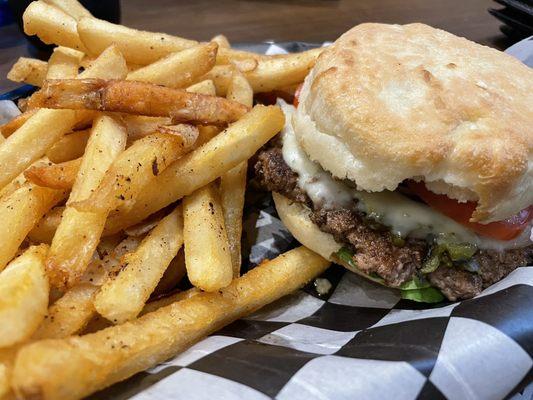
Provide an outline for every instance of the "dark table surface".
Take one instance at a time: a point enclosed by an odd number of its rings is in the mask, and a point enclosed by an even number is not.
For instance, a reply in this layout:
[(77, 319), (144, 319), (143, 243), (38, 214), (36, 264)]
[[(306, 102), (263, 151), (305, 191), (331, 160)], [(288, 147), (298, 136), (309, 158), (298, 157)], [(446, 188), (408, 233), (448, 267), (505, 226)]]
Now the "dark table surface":
[[(511, 45), (499, 31), (499, 24), (486, 10), (496, 4), (489, 0), (287, 0), (197, 0), (193, 1), (175, 0), (122, 0), (122, 23), (135, 28), (169, 33), (199, 40), (206, 40), (219, 33), (224, 33), (233, 43), (258, 42), (267, 40), (321, 42), (334, 39), (353, 26), (363, 22), (403, 23), (422, 22), (451, 32), (477, 42), (500, 49)], [(29, 54), (25, 39), (20, 33), (16, 24), (0, 28), (0, 93), (19, 86), (6, 80), (5, 76), (11, 65), (18, 57)]]

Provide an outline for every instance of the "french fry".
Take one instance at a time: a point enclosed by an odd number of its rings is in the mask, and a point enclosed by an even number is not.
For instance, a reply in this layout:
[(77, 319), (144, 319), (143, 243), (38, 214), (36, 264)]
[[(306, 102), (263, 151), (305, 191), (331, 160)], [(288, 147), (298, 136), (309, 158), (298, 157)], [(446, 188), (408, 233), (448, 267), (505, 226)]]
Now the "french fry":
[(225, 173), (221, 178), (220, 185), (221, 201), (231, 257), (233, 274), (234, 277), (238, 277), (240, 273), (241, 259), (241, 247), (242, 223), (244, 200), (246, 185), (247, 161), (242, 163)]
[(125, 254), (136, 249), (142, 239), (138, 238), (127, 238), (122, 241), (109, 253), (104, 256), (102, 260), (97, 260), (91, 263), (82, 281), (66, 291), (66, 293), (49, 307), (47, 316), (32, 337), (33, 339), (56, 338), (61, 338), (80, 333), (86, 326), (96, 315), (96, 311), (94, 307), (94, 297), (102, 283), (107, 279), (108, 275), (117, 273), (121, 266), (121, 257)]
[[(25, 173), (21, 173), (8, 184), (0, 190), (0, 198), (8, 196), (20, 188), (23, 184), (27, 182), (27, 180), (24, 174)], [(49, 161), (45, 156), (32, 164), (32, 167), (37, 167), (49, 164)]]
[(176, 125), (161, 125), (157, 127), (154, 133), (156, 134), (169, 135), (181, 137), (185, 139), (184, 145), (191, 146), (193, 143), (196, 144), (196, 141), (199, 135), (199, 128), (196, 126), (188, 124), (178, 124)]
[(134, 141), (141, 138), (153, 133), (157, 131), (160, 126), (173, 124), (172, 123), (171, 119), (166, 117), (152, 117), (139, 115), (123, 114), (122, 120), (126, 127), (128, 134), (128, 141)]
[[(89, 283), (99, 287), (111, 276), (118, 274), (118, 273), (122, 267), (122, 258), (128, 253), (135, 251), (143, 240), (144, 236), (127, 236), (116, 245), (113, 250), (107, 253), (103, 256), (101, 261), (96, 261), (91, 263), (80, 280), (80, 284)], [(102, 243), (106, 238), (103, 238), (101, 242)]]
[[(198, 138), (195, 144), (196, 148), (202, 145), (210, 140), (220, 132), (220, 128), (213, 126), (198, 126)], [(216, 94), (216, 89), (213, 81), (207, 79), (202, 81), (187, 88), (187, 91), (201, 94), (215, 96)]]
[(217, 65), (232, 64), (239, 61), (254, 59), (256, 60), (269, 59), (277, 56), (270, 56), (241, 50), (237, 50), (232, 48), (221, 47), (217, 55)]
[(133, 204), (138, 194), (146, 185), (150, 181), (188, 150), (197, 137), (188, 138), (180, 135), (157, 133), (145, 137), (135, 142), (115, 160), (97, 188), (86, 198), (71, 205), (80, 211), (92, 211), (105, 214), (118, 207), (128, 207)]
[(236, 68), (238, 70), (245, 73), (251, 72), (257, 68), (260, 62), (256, 59), (247, 59), (245, 60), (238, 60), (233, 62), (233, 64)]
[(31, 338), (35, 340), (47, 338), (62, 338), (79, 332), (87, 323), (90, 318), (94, 315), (95, 311), (93, 300), (98, 288), (98, 287), (91, 284), (84, 283), (77, 285), (70, 289), (59, 299), (48, 308), (48, 313)]
[(92, 17), (91, 13), (76, 0), (43, 0), (48, 4), (54, 6), (58, 8), (72, 17), (78, 20), (84, 17)]
[(58, 8), (45, 3), (42, 1), (33, 1), (26, 9), (23, 15), (24, 32), (28, 35), (37, 35), (44, 43), (57, 45), (67, 47), (81, 51), (85, 53), (87, 52), (78, 35), (77, 24), (77, 20)]
[(200, 147), (177, 160), (147, 185), (130, 211), (110, 214), (106, 228), (107, 234), (118, 232), (122, 228), (130, 226), (141, 221), (158, 210), (208, 184), (242, 162), (250, 158), (257, 150), (283, 128), (284, 118), (282, 111), (277, 107), (256, 106), (238, 121)]
[[(252, 87), (255, 93), (268, 92), (281, 89), (302, 82), (314, 65), (322, 49), (312, 49), (304, 52), (258, 59), (251, 61), (236, 63)], [(226, 94), (232, 78), (234, 66), (230, 65), (217, 65), (203, 77), (206, 79), (212, 79), (217, 89), (217, 95), (221, 96)]]
[(12, 134), (18, 129), (32, 116), (37, 112), (37, 109), (33, 109), (24, 112), (18, 115), (17, 116), (1, 126), (0, 127), (0, 134), (5, 138), (9, 137)]
[(175, 289), (182, 279), (186, 275), (186, 271), (183, 246), (178, 253), (171, 261), (157, 285), (150, 296), (151, 298), (166, 295)]
[(228, 286), (231, 282), (233, 277), (232, 262), (220, 199), (215, 184), (211, 183), (183, 198), (185, 263), (189, 280), (194, 286), (206, 291), (212, 292)]
[(216, 94), (216, 89), (214, 84), (212, 80), (207, 79), (202, 81), (188, 87), (187, 90), (189, 92), (207, 95), (215, 96)]
[(28, 234), (28, 238), (35, 243), (43, 243), (50, 244), (52, 240), (58, 225), (59, 225), (64, 207), (54, 207), (42, 217), (40, 221), (36, 224)]
[(11, 389), (10, 388), (10, 372), (8, 368), (9, 368), (6, 364), (0, 361), (0, 399), (3, 399), (5, 395), (6, 396), (7, 396)]
[(233, 101), (238, 102), (252, 108), (253, 102), (253, 89), (248, 81), (242, 72), (237, 69), (233, 69), (231, 80), (228, 86), (227, 94), (227, 98)]
[(105, 49), (102, 53), (85, 68), (85, 70), (78, 75), (78, 79), (100, 78), (101, 79), (124, 79), (128, 73), (128, 68), (125, 60), (116, 45), (111, 45)]
[[(247, 165), (246, 160), (224, 174), (220, 180), (220, 190), (221, 202), (224, 215), (224, 219), (227, 233), (233, 269), (233, 276), (237, 278), (240, 274), (241, 260), (241, 247), (242, 225), (243, 211), (246, 185)], [(240, 71), (236, 70), (233, 73), (232, 80), (228, 89), (227, 97), (231, 100), (236, 101), (249, 106), (253, 105), (253, 90), (246, 79)]]
[(225, 35), (220, 34), (215, 36), (211, 39), (211, 42), (213, 42), (217, 43), (220, 48), (227, 48), (227, 49), (231, 48), (230, 42), (229, 41)]
[(14, 400), (15, 396), (11, 389), (11, 375), (15, 360), (16, 354), (21, 346), (21, 344), (16, 345), (12, 346), (6, 348), (0, 349), (0, 400)]
[(166, 214), (165, 209), (163, 209), (158, 212), (153, 214), (143, 221), (133, 226), (124, 229), (124, 233), (129, 236), (133, 236), (135, 237), (142, 236), (146, 234), (152, 230), (160, 221)]
[(269, 303), (294, 291), (325, 270), (330, 262), (301, 246), (284, 254), (271, 261), (263, 263), (240, 278), (233, 281), (231, 285), (221, 291), (197, 294), (188, 299), (176, 302), (145, 315), (137, 320), (105, 329), (89, 335), (58, 340), (46, 340), (27, 345), (18, 352), (13, 371), (12, 385), (16, 394), (22, 398), (38, 397), (44, 400), (52, 399), (57, 400), (80, 398), (165, 360), (225, 325), (260, 308)]
[(28, 248), (25, 252), (10, 263), (5, 270), (0, 273), (0, 293), (2, 293), (2, 300), (0, 304), (0, 348), (10, 346), (28, 339), (37, 328), (45, 316), (48, 303), (49, 286), (44, 267), (44, 262), (48, 248), (45, 244)]
[(59, 288), (66, 286), (70, 287), (79, 279), (87, 267), (95, 250), (101, 235), (107, 215), (107, 213), (89, 212), (81, 212), (72, 207), (71, 204), (85, 199), (97, 188), (109, 167), (117, 156), (124, 150), (126, 142), (126, 133), (124, 127), (109, 116), (100, 116), (95, 122), (75, 181), (60, 223), (53, 238), (49, 255), (46, 262), (47, 271), (52, 285)]
[[(164, 290), (165, 285), (166, 282), (163, 282), (168, 275), (173, 275), (170, 277), (174, 280), (168, 282), (168, 283), (172, 282), (172, 288), (174, 288), (176, 284), (185, 274), (185, 266), (183, 258), (183, 252), (181, 249), (178, 254), (171, 262), (153, 293), (152, 297), (157, 294), (159, 289), (163, 290), (165, 296), (161, 296), (154, 300), (150, 300), (143, 308), (139, 316), (141, 316), (176, 301), (182, 300), (193, 296), (193, 295), (202, 292), (196, 288), (192, 288), (186, 291), (176, 293), (168, 294), (169, 290)], [(95, 314), (82, 331), (83, 334), (92, 333), (108, 327), (113, 324), (102, 316)], [(169, 270), (174, 270), (169, 273)]]
[(314, 65), (318, 56), (319, 56), (323, 49), (319, 48), (303, 52), (290, 54), (267, 59), (260, 60), (256, 68), (249, 72), (245, 72), (246, 78), (256, 93), (261, 92), (267, 92), (275, 90), (298, 83), (302, 82)]
[(196, 148), (201, 146), (209, 141), (221, 132), (221, 131), (218, 127), (212, 126), (200, 126), (198, 129), (199, 133), (198, 138), (195, 144)]
[(173, 53), (145, 67), (140, 68), (128, 74), (127, 79), (134, 81), (147, 82), (174, 88), (182, 88), (190, 85), (195, 82), (215, 65), (218, 46), (215, 42), (214, 43), (200, 44), (176, 53)]
[(160, 33), (141, 31), (94, 18), (82, 18), (79, 22), (77, 27), (80, 39), (87, 48), (86, 53), (95, 56), (101, 53), (104, 49), (112, 44), (116, 45), (124, 56), (128, 63), (146, 65), (156, 61), (172, 53), (184, 50), (198, 44), (198, 42)]
[(217, 65), (204, 75), (203, 79), (210, 80), (212, 81), (216, 89), (217, 96), (225, 96), (226, 94), (232, 78), (234, 67), (233, 65)]
[(40, 87), (45, 79), (48, 67), (47, 62), (36, 59), (20, 57), (17, 61), (11, 68), (7, 75), (8, 79), (14, 82), (24, 83)]
[(77, 159), (56, 164), (35, 165), (27, 169), (24, 174), (27, 180), (39, 186), (55, 189), (71, 189), (74, 183), (82, 161), (82, 158)]
[(178, 89), (173, 89), (142, 82), (89, 79), (69, 79), (46, 81), (41, 91), (32, 96), (40, 107), (56, 108), (83, 109), (109, 111), (160, 117), (171, 117), (174, 123), (183, 122), (211, 125), (226, 125), (237, 120), (248, 111), (248, 107), (222, 98), (197, 94)]
[[(94, 113), (89, 111), (55, 110), (41, 109), (36, 112), (27, 119), (23, 125), (8, 138), (5, 142), (0, 144), (0, 165), (5, 166), (0, 172), (0, 189), (25, 169), (38, 158), (43, 156), (50, 147), (66, 133), (70, 131), (77, 125), (94, 116)], [(33, 3), (25, 10), (27, 11), (35, 4), (42, 4), (38, 1)], [(96, 68), (90, 69), (97, 75), (100, 73)], [(38, 98), (38, 93), (35, 93), (31, 98)], [(42, 135), (42, 131), (46, 131), (47, 135)], [(24, 157), (20, 157), (19, 154), (24, 154)], [(45, 8), (50, 6), (44, 4)]]
[(190, 298), (197, 294), (202, 293), (200, 289), (194, 287), (185, 291), (176, 292), (166, 296), (161, 297), (155, 300), (148, 302), (145, 306), (139, 316), (141, 316), (176, 302)]
[(31, 183), (26, 183), (9, 195), (0, 199), (0, 235), (0, 272), (15, 255), (19, 247), (29, 232), (50, 209), (66, 196), (65, 191), (56, 190), (37, 186)]
[(46, 77), (46, 79), (60, 79), (73, 78), (78, 75), (79, 63), (84, 54), (80, 52), (69, 48), (59, 46), (55, 48), (48, 62), (48, 67)]
[(46, 153), (46, 155), (51, 162), (56, 163), (61, 163), (79, 158), (83, 156), (90, 133), (90, 129), (75, 131), (73, 133), (65, 135), (55, 143), (52, 146)]
[(94, 305), (98, 313), (114, 323), (122, 323), (133, 319), (140, 313), (149, 297), (154, 290), (169, 264), (176, 255), (183, 243), (183, 224), (181, 207), (177, 207), (174, 211), (164, 218), (158, 224), (146, 237), (135, 252), (125, 255), (123, 261), (124, 268), (114, 277), (103, 284), (94, 301)]
[[(0, 189), (4, 186), (27, 168), (35, 161), (44, 155), (49, 148), (66, 133), (69, 132), (76, 123), (87, 115), (86, 111), (60, 110), (40, 109), (32, 116), (4, 142), (0, 146), (0, 164), (2, 167), (0, 170)], [(42, 134), (46, 131), (46, 135)]]

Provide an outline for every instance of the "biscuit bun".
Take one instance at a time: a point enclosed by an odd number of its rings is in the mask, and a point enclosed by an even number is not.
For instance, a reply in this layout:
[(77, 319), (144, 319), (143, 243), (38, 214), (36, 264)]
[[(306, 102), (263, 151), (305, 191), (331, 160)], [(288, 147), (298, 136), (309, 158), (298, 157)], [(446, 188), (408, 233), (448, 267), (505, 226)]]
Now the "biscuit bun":
[(292, 202), (281, 194), (274, 192), (272, 194), (277, 212), (284, 225), (298, 241), (305, 246), (328, 260), (333, 261), (331, 255), (341, 249), (342, 245), (336, 242), (331, 234), (321, 231), (317, 225), (313, 223), (309, 217), (309, 209), (300, 203)]
[(300, 203), (293, 202), (280, 194), (273, 192), (272, 194), (277, 212), (285, 227), (289, 230), (296, 240), (309, 249), (320, 255), (326, 259), (341, 265), (353, 272), (366, 277), (361, 271), (354, 268), (349, 264), (337, 258), (333, 258), (334, 253), (337, 253), (343, 246), (335, 241), (333, 235), (324, 232), (319, 229), (317, 225), (313, 223), (309, 217), (309, 209)]
[(405, 179), (423, 180), (430, 190), (463, 201), (477, 201), (478, 205), (471, 220), (486, 223), (507, 218), (533, 204), (533, 70), (508, 55), (422, 24), (398, 25), (362, 24), (345, 33), (332, 45), (323, 51), (304, 83), (293, 123), (299, 141), (309, 156), (336, 177), (353, 181), (360, 190), (371, 191), (393, 190)]

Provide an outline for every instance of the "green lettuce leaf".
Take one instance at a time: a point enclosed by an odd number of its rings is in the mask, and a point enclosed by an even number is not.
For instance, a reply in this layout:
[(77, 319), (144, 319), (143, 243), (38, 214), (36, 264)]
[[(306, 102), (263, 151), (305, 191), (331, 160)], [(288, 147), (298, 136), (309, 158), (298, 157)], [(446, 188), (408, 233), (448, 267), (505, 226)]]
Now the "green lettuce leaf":
[[(423, 276), (421, 277), (415, 275), (410, 281), (404, 283), (398, 288), (401, 292), (401, 298), (419, 302), (430, 303), (437, 303), (445, 299), (439, 290), (431, 286), (429, 282)], [(343, 247), (336, 253), (336, 257), (341, 261), (347, 264), (354, 269), (358, 270), (362, 275), (375, 282), (386, 286), (384, 279), (375, 274), (369, 275), (360, 271), (353, 259), (354, 253), (347, 248)]]
[(425, 288), (412, 290), (402, 290), (401, 295), (402, 299), (412, 300), (413, 301), (425, 303), (438, 303), (444, 300), (443, 294), (437, 289), (433, 287), (429, 287)]

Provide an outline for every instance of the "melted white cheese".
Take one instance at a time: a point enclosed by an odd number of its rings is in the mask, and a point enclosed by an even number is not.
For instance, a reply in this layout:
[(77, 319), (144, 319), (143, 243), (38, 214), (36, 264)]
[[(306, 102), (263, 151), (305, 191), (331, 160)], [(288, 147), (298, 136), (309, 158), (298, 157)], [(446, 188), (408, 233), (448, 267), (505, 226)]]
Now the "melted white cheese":
[(358, 209), (370, 216), (374, 216), (381, 223), (389, 227), (393, 233), (405, 237), (426, 238), (428, 234), (448, 233), (456, 235), (459, 240), (475, 244), (480, 248), (501, 250), (527, 246), (530, 242), (530, 235), (531, 225), (517, 238), (511, 241), (502, 241), (481, 237), (475, 233), (442, 214), (421, 203), (412, 200), (396, 192), (391, 191), (373, 192), (359, 191), (333, 178), (329, 172), (323, 170), (321, 166), (311, 160), (300, 146), (293, 129), (292, 119), (295, 108), (279, 99), (279, 104), (282, 108), (286, 116), (286, 123), (282, 133), (283, 146), (282, 151), (283, 157), (288, 166), (299, 175), (298, 185), (307, 193), (313, 204), (328, 209), (343, 207), (352, 207), (355, 201)]

